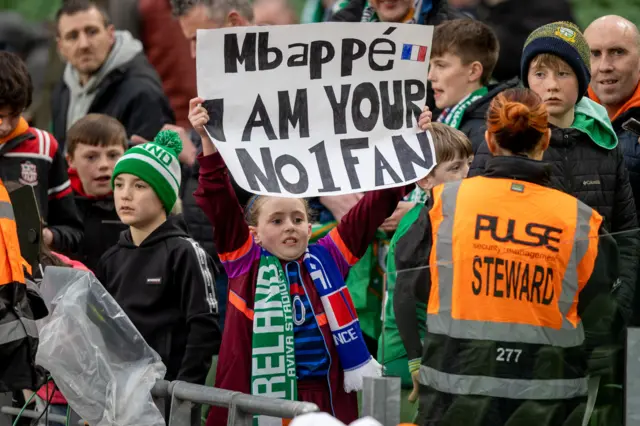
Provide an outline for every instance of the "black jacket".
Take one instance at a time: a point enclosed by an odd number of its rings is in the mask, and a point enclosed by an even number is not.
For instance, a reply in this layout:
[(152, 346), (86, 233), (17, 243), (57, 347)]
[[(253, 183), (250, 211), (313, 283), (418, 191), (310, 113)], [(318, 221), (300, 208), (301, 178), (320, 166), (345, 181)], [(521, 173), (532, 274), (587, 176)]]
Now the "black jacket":
[[(611, 285), (618, 275), (617, 250), (615, 240), (601, 228), (597, 255), (591, 276), (579, 294), (577, 310), (585, 330), (585, 344), (567, 348), (545, 345), (457, 338), (436, 334), (426, 336), (423, 350), (416, 332), (417, 328), (415, 309), (417, 301), (428, 302), (431, 288), (431, 274), (428, 266), (433, 243), (429, 207), (424, 207), (411, 227), (397, 242), (395, 260), (398, 273), (394, 297), (394, 309), (399, 330), (410, 359), (422, 357), (422, 365), (451, 374), (474, 375), (512, 379), (581, 378), (589, 374), (594, 358), (600, 357), (599, 349), (612, 343), (612, 326), (614, 307), (610, 295)], [(420, 406), (417, 424), (447, 426), (469, 425), (480, 426), (499, 426), (507, 424), (575, 425), (571, 422), (563, 423), (585, 398), (559, 400), (527, 401), (514, 395), (510, 398), (456, 395), (438, 391), (434, 388), (420, 385)], [(488, 160), (484, 176), (499, 179), (515, 179), (548, 187), (550, 167), (545, 163), (520, 157), (498, 157)], [(500, 363), (496, 357), (501, 347), (517, 347), (523, 355), (520, 361)], [(532, 206), (540, 201), (532, 201)]]
[[(623, 113), (612, 122), (612, 124), (619, 140), (619, 144), (622, 150), (625, 163), (629, 175), (629, 179), (635, 202), (636, 211), (640, 219), (640, 149), (639, 136), (622, 128), (623, 123), (629, 119), (633, 118), (640, 121), (640, 107), (633, 107)], [(640, 309), (636, 308), (630, 325), (640, 325)], [(634, 299), (634, 307), (640, 306), (640, 291), (636, 291)], [(640, 267), (638, 272), (640, 276)]]
[(628, 110), (615, 119), (612, 124), (618, 137), (620, 146), (622, 150), (626, 166), (629, 173), (629, 179), (636, 203), (636, 209), (640, 208), (640, 149), (639, 136), (622, 128), (623, 123), (629, 119), (633, 118), (640, 121), (640, 107), (636, 107)]
[(27, 277), (24, 283), (12, 282), (0, 286), (0, 327), (3, 331), (0, 335), (0, 358), (3, 362), (0, 366), (0, 392), (20, 391), (24, 389), (36, 390), (44, 384), (45, 378), (43, 369), (34, 363), (39, 342), (38, 330), (34, 321), (44, 318), (48, 313), (43, 301), (39, 293), (37, 285)]
[(181, 380), (198, 384), (204, 384), (213, 356), (218, 350), (221, 338), (218, 322), (218, 307), (215, 290), (215, 280), (212, 260), (196, 242), (189, 237), (182, 215), (171, 217), (147, 237), (139, 247), (133, 244), (130, 230), (123, 232), (117, 245), (107, 251), (101, 259), (95, 275), (119, 304), (150, 346), (158, 352), (167, 367), (166, 380)]
[(219, 259), (213, 238), (213, 228), (209, 221), (196, 203), (193, 194), (197, 188), (198, 182), (199, 165), (197, 161), (191, 166), (182, 166), (182, 180), (180, 197), (182, 201), (183, 212), (183, 216), (190, 233), (194, 238), (213, 260), (217, 270), (221, 271), (222, 266)]
[[(197, 204), (193, 195), (197, 188), (200, 167), (197, 158), (192, 166), (182, 165), (182, 181), (180, 191), (180, 197), (183, 207), (183, 215), (188, 227), (190, 233), (193, 237), (205, 250), (213, 259), (219, 271), (223, 271), (222, 265), (219, 260), (213, 237), (213, 227), (202, 210)], [(252, 195), (238, 186), (232, 178), (232, 184), (234, 188), (240, 204), (244, 207)], [(202, 151), (200, 138), (195, 132), (191, 132), (191, 139), (197, 149), (198, 155)]]
[[(98, 86), (98, 92), (87, 113), (100, 113), (113, 117), (123, 124), (129, 137), (135, 134), (149, 140), (153, 139), (164, 124), (175, 122), (175, 117), (168, 100), (165, 95), (158, 75), (146, 58), (144, 53), (140, 53), (129, 62), (109, 73)], [(64, 145), (66, 138), (67, 116), (70, 100), (70, 91), (62, 79), (54, 90), (52, 97), (53, 125), (53, 134), (60, 143)]]
[(112, 197), (101, 199), (94, 199), (75, 193), (74, 198), (84, 225), (84, 239), (78, 251), (73, 254), (72, 258), (80, 261), (92, 271), (96, 270), (99, 260), (106, 251), (118, 243), (120, 233), (128, 229), (120, 220), (115, 209), (114, 201)]
[[(596, 210), (603, 216), (606, 229), (614, 233), (620, 252), (620, 278), (614, 288), (621, 315), (628, 322), (634, 309), (633, 303), (638, 265), (640, 241), (637, 230), (638, 224), (635, 205), (621, 146), (608, 150), (597, 145), (585, 134), (575, 129), (567, 129), (553, 128), (550, 145), (544, 155), (544, 160), (552, 166), (550, 186), (572, 195)], [(470, 169), (469, 177), (482, 175), (491, 155), (485, 142), (480, 146)]]
[(32, 186), (37, 201), (41, 218), (53, 234), (53, 248), (57, 251), (69, 255), (78, 249), (83, 237), (83, 227), (73, 197), (65, 159), (59, 143), (48, 132), (30, 127), (27, 132), (12, 139), (0, 145), (0, 178), (5, 182), (15, 181), (23, 185)]
[(486, 115), (490, 104), (494, 97), (506, 89), (517, 87), (521, 82), (516, 78), (506, 82), (494, 85), (488, 87), (489, 92), (483, 97), (470, 105), (465, 111), (460, 124), (459, 129), (468, 137), (472, 144), (474, 154), (476, 153), (481, 144), (485, 141), (486, 121)]

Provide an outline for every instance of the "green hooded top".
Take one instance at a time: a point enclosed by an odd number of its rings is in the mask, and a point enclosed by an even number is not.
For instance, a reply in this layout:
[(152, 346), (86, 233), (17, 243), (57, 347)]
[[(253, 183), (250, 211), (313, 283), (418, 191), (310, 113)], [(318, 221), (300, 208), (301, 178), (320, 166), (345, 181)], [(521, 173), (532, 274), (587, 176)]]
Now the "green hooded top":
[(601, 147), (610, 150), (615, 148), (618, 143), (618, 139), (607, 113), (606, 109), (601, 105), (593, 101), (585, 96), (576, 104), (574, 121), (571, 127), (580, 131), (589, 136), (592, 141)]
[[(393, 298), (396, 281), (395, 250), (398, 241), (409, 229), (413, 223), (418, 217), (421, 210), (426, 208), (424, 204), (418, 203), (406, 213), (400, 222), (389, 245), (389, 250), (387, 256), (387, 288), (384, 306), (384, 321), (381, 334), (379, 340), (377, 360), (384, 365), (394, 361), (408, 357), (404, 345), (397, 327), (393, 304)], [(422, 340), (426, 331), (426, 304), (421, 303), (417, 303), (416, 309), (416, 313), (420, 327), (419, 333)], [(407, 361), (397, 364), (399, 371), (393, 371), (388, 367), (386, 367), (386, 375), (409, 378), (407, 383), (402, 384), (411, 384)]]

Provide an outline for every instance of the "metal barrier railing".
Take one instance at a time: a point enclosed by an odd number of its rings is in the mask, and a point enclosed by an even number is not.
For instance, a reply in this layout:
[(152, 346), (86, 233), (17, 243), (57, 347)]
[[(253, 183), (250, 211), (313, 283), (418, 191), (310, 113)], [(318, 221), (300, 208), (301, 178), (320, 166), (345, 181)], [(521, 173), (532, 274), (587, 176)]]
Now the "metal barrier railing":
[[(253, 415), (265, 415), (283, 418), (290, 418), (319, 410), (315, 404), (303, 402), (281, 400), (251, 395), (177, 381), (171, 382), (161, 380), (156, 383), (151, 393), (158, 400), (169, 400), (171, 408), (167, 426), (192, 426), (193, 407), (198, 404), (229, 408), (228, 426), (251, 426)], [(400, 420), (400, 379), (393, 377), (382, 377), (378, 378), (364, 378), (362, 397), (362, 416), (371, 416), (385, 426), (396, 426)], [(637, 426), (640, 422), (640, 327), (627, 327), (625, 371), (626, 375), (624, 394), (624, 425), (629, 426)], [(21, 417), (34, 419), (41, 418), (43, 413), (8, 406), (0, 407), (0, 413), (15, 417), (22, 411)], [(48, 420), (63, 423), (67, 420), (65, 416), (49, 414)], [(75, 415), (68, 424), (85, 424)], [(6, 422), (0, 415), (0, 426), (10, 425), (14, 422)]]
[(196, 404), (203, 404), (212, 406), (229, 408), (228, 426), (252, 426), (253, 415), (263, 415), (282, 418), (292, 418), (299, 415), (320, 411), (316, 404), (296, 401), (286, 401), (272, 398), (255, 396), (236, 392), (177, 381), (172, 383), (160, 382), (154, 388), (153, 395), (157, 397), (170, 396), (171, 400), (170, 418), (167, 424), (171, 426), (190, 426), (193, 409)]
[[(171, 404), (169, 418), (166, 422), (168, 426), (193, 426), (194, 410), (198, 404), (220, 407), (225, 407), (229, 408), (228, 426), (252, 426), (253, 415), (263, 415), (281, 418), (292, 418), (299, 415), (320, 411), (316, 404), (294, 401), (287, 401), (271, 398), (251, 395), (178, 381), (170, 382), (162, 380), (157, 382), (151, 392), (156, 402), (169, 399)], [(20, 414), (21, 417), (33, 419), (43, 418), (42, 412), (21, 409), (6, 406), (0, 408), (0, 412), (14, 417)], [(48, 420), (64, 424), (68, 421), (65, 416), (49, 414)], [(76, 414), (72, 413), (69, 424), (85, 424)], [(159, 403), (160, 412), (164, 415), (164, 407)], [(197, 417), (199, 425), (199, 409)]]
[(401, 403), (401, 381), (400, 377), (363, 377), (362, 405), (362, 417), (369, 416), (380, 422), (384, 426), (396, 426), (400, 423)]
[[(18, 408), (10, 407), (2, 407), (0, 410), (1, 413), (9, 415), (16, 418), (19, 414), (21, 418), (36, 419), (45, 419), (41, 412), (30, 410), (22, 410)], [(62, 424), (66, 424), (67, 417), (65, 416), (53, 414), (48, 414), (47, 419), (45, 420)], [(84, 425), (85, 424), (82, 420), (72, 424)]]

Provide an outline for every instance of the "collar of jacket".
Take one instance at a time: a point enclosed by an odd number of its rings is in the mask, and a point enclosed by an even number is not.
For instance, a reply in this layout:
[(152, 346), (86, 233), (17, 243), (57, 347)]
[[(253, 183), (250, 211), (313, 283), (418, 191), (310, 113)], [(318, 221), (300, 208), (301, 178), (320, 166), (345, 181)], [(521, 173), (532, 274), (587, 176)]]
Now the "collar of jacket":
[[(624, 114), (631, 109), (640, 107), (640, 83), (639, 83), (631, 97), (616, 111), (611, 115), (609, 117), (612, 123), (614, 122)], [(591, 86), (589, 86), (588, 91), (589, 98), (601, 105), (601, 102), (598, 97), (593, 90)]]
[(3, 144), (17, 137), (26, 133), (30, 127), (27, 121), (21, 116), (17, 125), (13, 131), (9, 134), (3, 138), (0, 138), (0, 144)]
[(88, 199), (93, 200), (112, 199), (113, 193), (111, 192), (105, 195), (101, 196), (93, 196), (86, 193), (77, 171), (77, 170), (70, 167), (67, 170), (70, 182), (72, 189), (76, 195)]
[(583, 97), (575, 106), (575, 117), (571, 127), (587, 135), (592, 142), (601, 147), (610, 150), (615, 148), (618, 143), (618, 139), (610, 120), (604, 107), (587, 97)]
[(486, 120), (486, 115), (491, 102), (497, 95), (505, 90), (512, 88), (521, 87), (520, 78), (516, 77), (507, 81), (487, 85), (488, 91), (486, 95), (469, 105), (464, 114), (465, 119), (480, 119), (484, 121)]
[(547, 187), (550, 181), (551, 169), (550, 165), (542, 161), (535, 160), (522, 156), (495, 156), (488, 160), (486, 164), (485, 171), (483, 176), (494, 178), (505, 178), (525, 181)]

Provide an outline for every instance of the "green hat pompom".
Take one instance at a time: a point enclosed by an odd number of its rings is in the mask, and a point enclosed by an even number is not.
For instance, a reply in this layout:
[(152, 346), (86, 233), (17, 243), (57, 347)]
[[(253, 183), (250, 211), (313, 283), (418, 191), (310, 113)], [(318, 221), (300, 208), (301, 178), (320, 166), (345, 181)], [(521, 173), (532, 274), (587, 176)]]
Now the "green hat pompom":
[(161, 130), (156, 136), (152, 143), (162, 146), (174, 152), (177, 156), (181, 153), (183, 148), (182, 141), (178, 133), (172, 130)]

